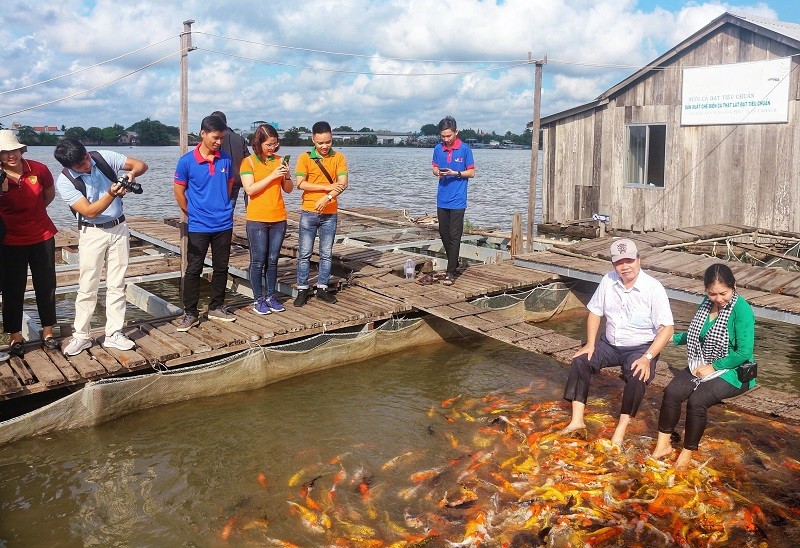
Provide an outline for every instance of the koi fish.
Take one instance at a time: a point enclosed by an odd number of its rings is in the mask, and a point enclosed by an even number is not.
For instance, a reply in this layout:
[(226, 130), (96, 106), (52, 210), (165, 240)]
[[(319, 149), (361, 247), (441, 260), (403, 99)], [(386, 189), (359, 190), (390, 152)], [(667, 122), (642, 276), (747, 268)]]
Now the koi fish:
[(236, 516), (231, 516), (226, 522), (220, 534), (221, 540), (226, 541), (228, 540), (232, 532), (237, 520)]
[(262, 488), (267, 489), (267, 478), (265, 474), (261, 473), (259, 473), (257, 477), (257, 480), (259, 484)]
[(443, 400), (441, 403), (441, 407), (444, 408), (449, 407), (452, 405), (461, 398), (461, 394), (457, 396)]

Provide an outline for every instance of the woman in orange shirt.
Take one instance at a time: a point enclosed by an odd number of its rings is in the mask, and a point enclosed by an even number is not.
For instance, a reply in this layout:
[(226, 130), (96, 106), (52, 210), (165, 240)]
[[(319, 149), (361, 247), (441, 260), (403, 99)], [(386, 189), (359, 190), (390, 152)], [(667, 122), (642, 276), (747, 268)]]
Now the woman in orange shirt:
[(279, 148), (278, 132), (270, 124), (261, 124), (252, 136), (252, 146), (253, 154), (243, 159), (240, 168), (240, 173), (243, 187), (249, 198), (246, 213), (246, 226), (251, 260), (249, 270), (249, 274), (254, 297), (253, 311), (258, 314), (267, 314), (286, 310), (274, 295), (277, 278), (277, 264), (286, 230), (287, 215), (282, 192), (291, 193), (293, 186), (288, 167), (276, 153)]

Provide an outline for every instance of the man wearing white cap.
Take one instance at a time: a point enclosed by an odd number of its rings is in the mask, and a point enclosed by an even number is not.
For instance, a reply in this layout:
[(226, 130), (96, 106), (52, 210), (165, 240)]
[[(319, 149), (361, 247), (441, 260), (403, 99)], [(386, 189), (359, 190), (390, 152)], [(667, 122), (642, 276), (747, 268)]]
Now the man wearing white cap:
[[(614, 270), (604, 276), (587, 306), (589, 313), (587, 321), (587, 343), (573, 356), (571, 368), (563, 397), (572, 403), (572, 421), (562, 430), (562, 434), (586, 433), (584, 416), (591, 376), (606, 367), (621, 366), (625, 386), (623, 392), (620, 419), (611, 440), (616, 445), (620, 446), (631, 418), (635, 416), (643, 397), (647, 385), (653, 379), (659, 353), (671, 339), (674, 331), (674, 322), (666, 292), (662, 284), (641, 270), (638, 251), (634, 242), (628, 239), (618, 239), (611, 244), (610, 253)], [(602, 317), (606, 319), (605, 333), (598, 337)]]

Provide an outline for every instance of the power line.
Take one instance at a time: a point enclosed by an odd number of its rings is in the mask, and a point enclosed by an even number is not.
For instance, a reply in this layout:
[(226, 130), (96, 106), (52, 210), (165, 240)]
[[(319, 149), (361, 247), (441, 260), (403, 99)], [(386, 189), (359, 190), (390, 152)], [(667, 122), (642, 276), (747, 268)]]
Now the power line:
[(111, 59), (67, 73), (57, 76), (35, 83), (20, 87), (15, 89), (0, 91), (0, 95), (11, 93), (27, 89), (56, 80), (82, 72), (125, 57), (132, 54), (163, 43), (180, 35), (172, 35), (172, 36), (151, 44), (126, 53)]
[(273, 65), (317, 71), (362, 75), (381, 76), (403, 76), (408, 77), (429, 76), (462, 75), (483, 72), (488, 72), (523, 66), (530, 64), (527, 60), (519, 63), (506, 65), (499, 67), (492, 67), (463, 71), (459, 71), (428, 73), (415, 73), (377, 72), (339, 69), (335, 69), (279, 62), (238, 55), (204, 48), (197, 47), (193, 49), (244, 60), (254, 61)]
[(121, 76), (91, 88), (77, 92), (67, 96), (28, 107), (12, 112), (0, 114), (0, 118), (3, 118), (24, 112), (69, 99), (102, 88), (148, 68), (169, 58), (184, 53), (181, 51), (177, 51), (170, 54), (136, 69)]
[[(257, 45), (265, 47), (269, 47), (329, 55), (363, 58), (371, 59), (376, 57), (372, 54), (362, 54), (324, 50), (320, 50), (279, 44), (264, 43), (238, 38), (214, 34), (201, 31), (192, 31), (196, 34), (202, 34), (211, 37)], [(452, 61), (446, 60), (404, 58), (380, 56), (379, 58), (383, 60), (388, 60), (408, 62), (460, 63), (468, 64), (489, 63), (519, 63), (526, 60), (521, 59), (511, 60), (473, 60)]]

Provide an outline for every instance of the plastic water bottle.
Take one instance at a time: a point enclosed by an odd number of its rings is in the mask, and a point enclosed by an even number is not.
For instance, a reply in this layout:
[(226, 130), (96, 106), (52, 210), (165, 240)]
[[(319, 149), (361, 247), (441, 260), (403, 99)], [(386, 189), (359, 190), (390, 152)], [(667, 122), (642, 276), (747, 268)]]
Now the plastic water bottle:
[(405, 279), (414, 279), (415, 275), (415, 264), (413, 260), (409, 258), (405, 263), (404, 267)]

